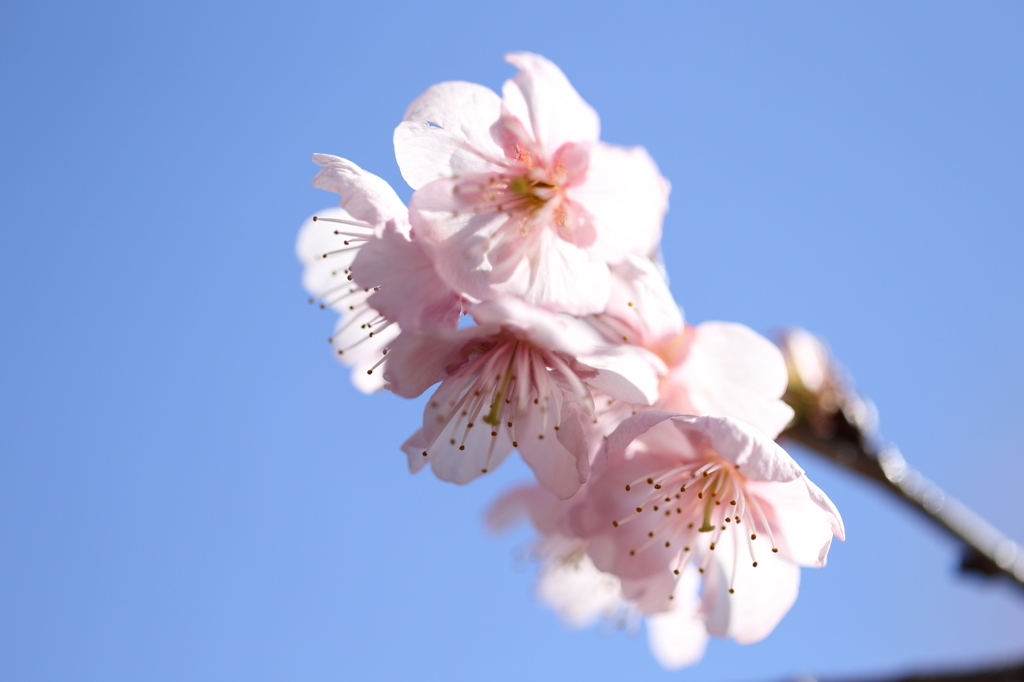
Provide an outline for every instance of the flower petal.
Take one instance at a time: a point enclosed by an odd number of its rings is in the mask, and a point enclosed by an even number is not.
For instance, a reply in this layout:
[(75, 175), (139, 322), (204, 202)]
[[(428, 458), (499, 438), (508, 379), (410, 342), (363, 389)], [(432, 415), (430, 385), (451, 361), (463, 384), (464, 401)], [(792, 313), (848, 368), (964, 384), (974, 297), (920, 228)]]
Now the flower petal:
[(500, 96), (482, 85), (459, 81), (439, 83), (431, 87), (411, 103), (394, 134), (396, 158), (403, 176), (412, 188), (417, 189), (435, 179), (467, 173), (490, 171), (504, 155), (501, 149), (491, 137), (490, 129), (501, 113)]
[(744, 325), (724, 322), (706, 322), (694, 328), (685, 359), (671, 374), (668, 382), (666, 407), (685, 413), (733, 417), (752, 425), (770, 437), (775, 437), (791, 420), (793, 412), (781, 399), (787, 385), (787, 370), (782, 354), (774, 344)]
[[(561, 411), (561, 396), (556, 393), (550, 406), (541, 405), (533, 409), (528, 409), (519, 415), (515, 423), (515, 433), (520, 454), (525, 463), (530, 466), (541, 485), (561, 499), (567, 499), (575, 494), (589, 473), (589, 461), (585, 441), (582, 448), (577, 440), (569, 438), (568, 445), (575, 446), (572, 451), (559, 438), (559, 433), (555, 428), (558, 421), (554, 415), (560, 415), (567, 420), (579, 418), (573, 413)], [(546, 409), (550, 411), (548, 415), (543, 414)]]
[(703, 656), (707, 646), (708, 636), (703, 619), (699, 611), (701, 602), (698, 595), (699, 577), (696, 569), (690, 566), (680, 578), (674, 593), (675, 608), (670, 611), (647, 616), (648, 645), (655, 659), (667, 670), (677, 670), (698, 662)]
[(642, 348), (622, 345), (605, 348), (598, 353), (577, 356), (578, 361), (597, 371), (596, 376), (587, 376), (587, 383), (615, 398), (634, 405), (653, 405), (659, 398), (659, 374), (668, 373), (664, 364), (658, 357)]
[(357, 220), (366, 222), (375, 227), (382, 227), (389, 220), (394, 220), (403, 229), (408, 230), (407, 208), (388, 183), (381, 178), (364, 170), (350, 160), (326, 154), (312, 154), (313, 161), (322, 167), (313, 180), (314, 187), (342, 195), (340, 205)]
[(724, 459), (742, 468), (741, 473), (750, 480), (784, 482), (796, 480), (803, 475), (803, 471), (784, 449), (759, 431), (744, 423), (729, 417), (709, 417), (680, 415), (673, 418), (673, 422), (684, 435), (692, 439), (708, 439), (714, 450)]
[(748, 488), (757, 498), (764, 511), (781, 555), (791, 561), (802, 566), (821, 567), (825, 565), (833, 536), (844, 539), (845, 533), (839, 513), (828, 497), (805, 476), (800, 479), (786, 483), (751, 483)]
[(599, 116), (590, 105), (583, 100), (560, 69), (550, 61), (540, 55), (524, 52), (506, 54), (505, 60), (521, 70), (503, 85), (503, 103), (507, 109), (529, 127), (535, 139), (551, 154), (567, 142), (581, 142), (598, 141), (600, 134)]
[(663, 219), (668, 207), (669, 186), (646, 150), (640, 147), (626, 148), (597, 142), (590, 149), (590, 163), (586, 176), (586, 181), (568, 189), (566, 195), (572, 201), (582, 206), (591, 216), (598, 237), (592, 249), (597, 257), (611, 264), (619, 263), (629, 254), (651, 258), (660, 240)]
[(389, 222), (379, 238), (371, 239), (361, 247), (350, 269), (355, 282), (367, 290), (380, 289), (369, 294), (368, 303), (387, 318), (397, 322), (404, 330), (413, 330), (429, 326), (453, 328), (457, 327), (461, 306), (460, 298), (437, 275), (432, 262), (418, 244), (396, 228), (393, 222)]
[[(703, 610), (709, 633), (722, 637), (732, 637), (740, 644), (756, 643), (770, 634), (792, 606), (799, 592), (800, 568), (776, 555), (760, 557), (756, 569), (747, 561), (741, 549), (739, 557), (735, 557), (736, 543), (723, 543), (715, 551), (716, 557), (704, 574), (705, 584), (703, 599)], [(735, 569), (735, 579), (732, 579), (734, 559), (738, 559)], [(731, 584), (736, 592), (730, 594), (728, 590)]]

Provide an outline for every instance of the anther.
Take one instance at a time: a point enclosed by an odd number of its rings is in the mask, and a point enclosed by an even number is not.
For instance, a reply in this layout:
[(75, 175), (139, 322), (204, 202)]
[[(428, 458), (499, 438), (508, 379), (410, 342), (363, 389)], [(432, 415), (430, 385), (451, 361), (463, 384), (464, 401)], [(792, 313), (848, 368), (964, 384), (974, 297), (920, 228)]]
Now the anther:
[(423, 457), (427, 457), (428, 456), (428, 452), (427, 451), (423, 451), (422, 454)]
[(460, 445), (459, 448), (460, 451), (464, 451), (465, 449), (465, 445)]
[(631, 487), (628, 483), (626, 486), (625, 484), (625, 489), (627, 492), (631, 490)]
[(630, 550), (629, 554), (630, 556), (634, 556), (635, 554), (635, 550)]
[(772, 548), (772, 552), (774, 553), (778, 553), (778, 549), (776, 548)]
[(653, 537), (654, 535), (653, 531), (649, 532), (648, 535), (649, 537)]
[(729, 588), (728, 592), (731, 594), (735, 593), (733, 588)]
[(670, 547), (670, 542), (666, 541), (665, 546), (666, 548)]
[(637, 507), (636, 510), (638, 512), (642, 512), (642, 507)]
[(753, 567), (757, 567), (758, 566), (758, 562), (754, 561), (752, 564)]
[(752, 539), (750, 540), (756, 540), (756, 534), (751, 534), (750, 538)]
[(618, 521), (614, 521), (613, 519), (612, 523), (613, 527), (616, 527), (616, 529), (619, 525)]

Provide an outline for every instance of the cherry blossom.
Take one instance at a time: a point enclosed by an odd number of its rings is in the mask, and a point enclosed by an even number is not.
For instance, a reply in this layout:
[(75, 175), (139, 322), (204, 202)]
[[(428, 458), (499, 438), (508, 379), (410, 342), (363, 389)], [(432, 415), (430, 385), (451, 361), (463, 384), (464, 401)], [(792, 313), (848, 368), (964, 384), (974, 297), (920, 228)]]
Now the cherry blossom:
[(475, 300), (489, 300), (503, 294), (519, 296), (529, 303), (574, 315), (602, 312), (608, 300), (611, 285), (609, 268), (632, 254), (648, 256), (657, 248), (669, 187), (644, 149), (616, 147), (599, 141), (599, 118), (554, 64), (538, 55), (514, 52), (505, 58), (521, 70), (504, 85), (502, 98), (483, 86), (462, 82), (448, 82), (433, 86), (411, 104), (395, 133), (396, 156), (404, 177), (416, 191), (410, 204), (410, 220), (442, 277), (458, 292)]
[(387, 321), (368, 301), (373, 292), (352, 282), (351, 267), (359, 247), (372, 235), (366, 227), (357, 232), (368, 236), (352, 244), (347, 235), (335, 234), (340, 226), (367, 225), (341, 208), (328, 208), (307, 219), (301, 226), (296, 244), (296, 254), (303, 266), (303, 285), (310, 294), (310, 303), (318, 303), (322, 309), (333, 309), (340, 315), (329, 340), (338, 361), (353, 368), (351, 375), (352, 382), (362, 392), (371, 393), (384, 387), (381, 373), (373, 374), (373, 369), (385, 356), (385, 350), (399, 334), (399, 328), (393, 325), (385, 327)]
[(824, 566), (833, 537), (845, 538), (842, 520), (831, 501), (807, 477), (787, 453), (760, 432), (735, 419), (681, 415), (652, 409), (629, 418), (607, 440), (608, 468), (591, 483), (576, 516), (577, 534), (587, 539), (587, 550), (596, 567), (626, 580), (652, 584), (669, 610), (674, 591), (662, 588), (666, 574), (680, 575), (693, 565), (703, 577), (702, 614), (708, 633), (748, 644), (768, 635), (795, 600), (799, 583), (799, 566)]
[(639, 348), (604, 345), (588, 326), (576, 320), (556, 315), (509, 297), (474, 305), (469, 311), (478, 326), (459, 329), (427, 328), (404, 333), (392, 346), (385, 371), (388, 388), (403, 397), (415, 398), (436, 382), (442, 382), (425, 407), (423, 427), (403, 446), (414, 472), (429, 462), (438, 478), (462, 484), (495, 469), (515, 447), (534, 472), (539, 482), (561, 498), (569, 498), (589, 476), (588, 446), (582, 423), (593, 415), (591, 386), (631, 403), (648, 404), (657, 398), (658, 372), (665, 369), (657, 358)]
[(312, 300), (341, 313), (331, 339), (338, 361), (353, 367), (352, 382), (365, 393), (383, 388), (383, 372), (374, 370), (385, 361), (388, 348), (403, 329), (414, 329), (433, 324), (455, 328), (461, 308), (460, 298), (438, 278), (432, 263), (411, 236), (406, 207), (387, 183), (348, 160), (317, 153), (312, 158), (323, 167), (313, 180), (313, 186), (341, 194), (341, 207), (323, 210), (302, 224), (295, 251), (304, 266), (303, 282)]

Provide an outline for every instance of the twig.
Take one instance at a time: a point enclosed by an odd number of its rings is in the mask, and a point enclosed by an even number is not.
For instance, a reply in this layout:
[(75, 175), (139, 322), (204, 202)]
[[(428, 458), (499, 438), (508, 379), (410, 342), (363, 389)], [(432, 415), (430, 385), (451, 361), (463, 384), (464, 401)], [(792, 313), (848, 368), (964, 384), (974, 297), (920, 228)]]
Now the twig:
[(825, 345), (814, 337), (819, 346), (809, 350), (808, 333), (801, 330), (786, 332), (780, 343), (790, 369), (790, 386), (785, 398), (797, 413), (793, 423), (780, 435), (780, 439), (790, 439), (875, 482), (962, 543), (961, 570), (991, 577), (1004, 577), (1024, 591), (1024, 549), (962, 503), (947, 494), (937, 485), (909, 466), (896, 447), (877, 448), (873, 425), (864, 417), (866, 403), (852, 388)]

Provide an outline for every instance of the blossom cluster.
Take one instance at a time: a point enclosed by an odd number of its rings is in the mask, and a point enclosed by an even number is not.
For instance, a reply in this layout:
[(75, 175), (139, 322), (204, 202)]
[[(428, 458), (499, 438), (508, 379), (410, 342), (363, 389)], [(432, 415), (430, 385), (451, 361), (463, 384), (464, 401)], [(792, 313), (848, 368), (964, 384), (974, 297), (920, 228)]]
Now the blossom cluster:
[(583, 626), (603, 617), (644, 617), (653, 654), (666, 667), (680, 667), (700, 659), (709, 634), (750, 644), (767, 636), (791, 606), (798, 592), (799, 566), (824, 566), (832, 539), (845, 537), (839, 511), (774, 440), (793, 415), (781, 398), (788, 382), (785, 362), (775, 345), (743, 325), (721, 322), (686, 325), (659, 263), (659, 246), (670, 187), (645, 149), (601, 142), (598, 117), (555, 64), (536, 54), (514, 53), (506, 58), (519, 71), (496, 93), (481, 85), (455, 81), (434, 85), (412, 102), (393, 137), (401, 174), (414, 191), (407, 207), (385, 181), (343, 158), (316, 153), (314, 186), (341, 195), (340, 207), (323, 211), (303, 224), (296, 248), (312, 300), (340, 313), (331, 341), (338, 360), (353, 368), (353, 382), (364, 393), (384, 389), (411, 399), (430, 391), (421, 425), (402, 446), (412, 473), (429, 466), (440, 479), (464, 485), (495, 470), (514, 450), (533, 471), (537, 483), (511, 490), (494, 504), (487, 519), (495, 529), (528, 519), (538, 532), (539, 595), (571, 624)]

